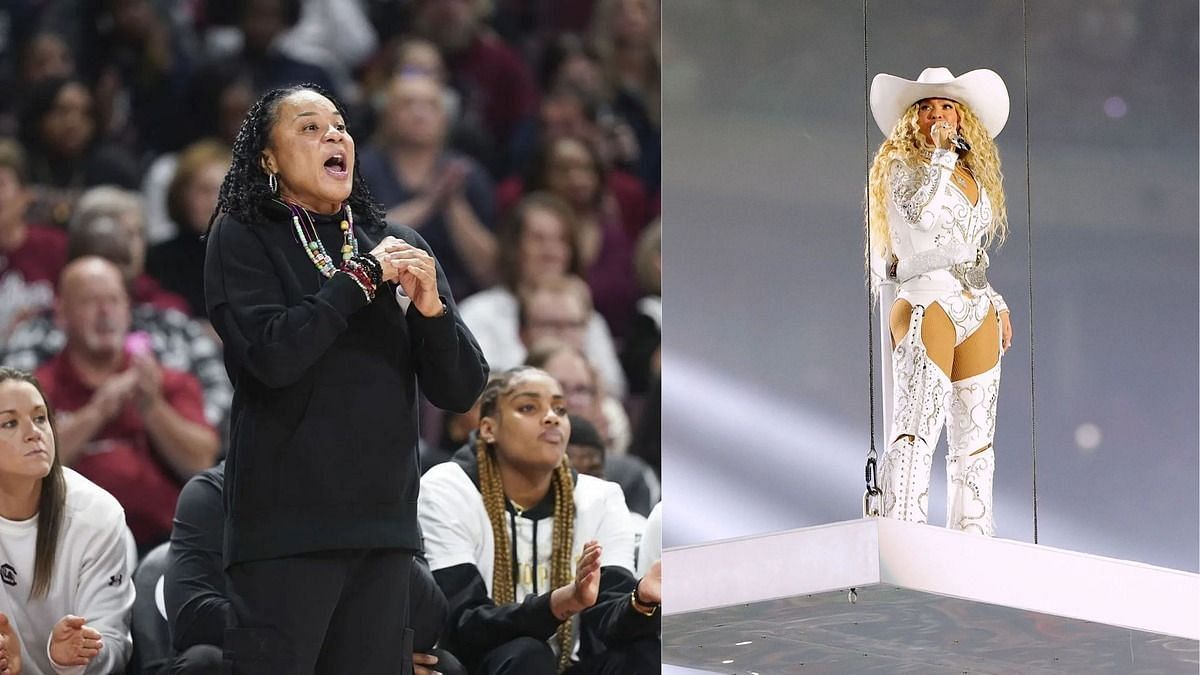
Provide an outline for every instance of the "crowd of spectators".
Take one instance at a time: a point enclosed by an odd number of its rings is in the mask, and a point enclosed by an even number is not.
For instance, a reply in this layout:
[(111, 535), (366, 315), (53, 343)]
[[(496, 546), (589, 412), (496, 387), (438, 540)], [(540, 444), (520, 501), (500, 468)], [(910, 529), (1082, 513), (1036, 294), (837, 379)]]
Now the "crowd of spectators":
[[(0, 165), (0, 364), (36, 374), (57, 417), (61, 462), (117, 497), (131, 532), (130, 564), (170, 539), (179, 495), (189, 479), (216, 466), (224, 453), (232, 391), (222, 360), (221, 344), (205, 315), (203, 272), (205, 239), (238, 126), (251, 104), (271, 87), (315, 83), (343, 101), (359, 150), (358, 171), (390, 220), (414, 228), (430, 243), (494, 374), (528, 362), (559, 380), (581, 435), (571, 451), (580, 472), (619, 483), (638, 529), (658, 499), (658, 349), (661, 324), (659, 38), (657, 0), (185, 0), (16, 0), (0, 13)], [(452, 416), (425, 405), (422, 429), (422, 466), (426, 469), (477, 441), (478, 412)]]

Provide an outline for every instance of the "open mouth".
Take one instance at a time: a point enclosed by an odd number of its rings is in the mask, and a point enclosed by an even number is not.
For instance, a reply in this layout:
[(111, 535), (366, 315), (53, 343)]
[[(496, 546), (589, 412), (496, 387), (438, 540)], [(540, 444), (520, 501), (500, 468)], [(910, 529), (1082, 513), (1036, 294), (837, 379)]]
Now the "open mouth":
[(324, 163), (324, 167), (327, 173), (335, 177), (342, 178), (348, 174), (345, 155), (339, 154), (335, 154), (327, 159)]

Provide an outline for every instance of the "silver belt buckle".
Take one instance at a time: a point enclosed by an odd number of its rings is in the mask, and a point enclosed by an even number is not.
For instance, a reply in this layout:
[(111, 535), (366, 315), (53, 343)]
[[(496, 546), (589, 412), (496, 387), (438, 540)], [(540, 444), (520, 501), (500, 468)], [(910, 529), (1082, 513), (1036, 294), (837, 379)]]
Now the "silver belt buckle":
[(988, 284), (986, 276), (987, 264), (984, 260), (983, 251), (980, 247), (977, 251), (976, 259), (971, 263), (964, 263), (952, 266), (950, 270), (953, 276), (965, 287), (975, 290), (982, 290), (987, 288)]

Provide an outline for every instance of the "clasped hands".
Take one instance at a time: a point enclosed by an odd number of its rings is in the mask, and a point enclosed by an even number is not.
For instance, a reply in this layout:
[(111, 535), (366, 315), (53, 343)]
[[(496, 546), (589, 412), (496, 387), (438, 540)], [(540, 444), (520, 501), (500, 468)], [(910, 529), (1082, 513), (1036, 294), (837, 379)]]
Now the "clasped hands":
[(136, 354), (131, 356), (129, 368), (105, 380), (96, 390), (90, 403), (97, 408), (103, 420), (110, 420), (117, 416), (128, 402), (133, 401), (138, 405), (139, 410), (145, 413), (158, 404), (165, 402), (162, 386), (162, 369), (151, 354)]
[(438, 292), (436, 266), (433, 256), (421, 249), (393, 236), (386, 236), (370, 253), (381, 265), (384, 280), (399, 284), (421, 314), (428, 317), (440, 315), (444, 309)]

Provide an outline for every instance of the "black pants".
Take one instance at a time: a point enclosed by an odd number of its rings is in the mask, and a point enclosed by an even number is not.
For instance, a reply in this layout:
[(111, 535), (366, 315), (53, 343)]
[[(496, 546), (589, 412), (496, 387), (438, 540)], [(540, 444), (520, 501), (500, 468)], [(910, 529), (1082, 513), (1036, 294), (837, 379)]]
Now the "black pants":
[(418, 558), (413, 560), (409, 588), (410, 605), (409, 627), (413, 630), (414, 652), (429, 653), (440, 639), (445, 626), (448, 609), (445, 597), (424, 560)]
[(234, 675), (295, 675), (361, 673), (375, 675), (411, 675), (412, 633), (408, 626), (411, 552), (395, 550), (358, 550), (329, 552), (285, 558), (238, 563), (227, 570), (227, 589), (237, 623), (226, 631), (224, 650), (225, 671)]
[(164, 675), (219, 675), (222, 671), (222, 650), (219, 646), (204, 644), (199, 644), (191, 647), (176, 657), (160, 672)]
[[(557, 659), (547, 642), (528, 637), (521, 637), (503, 644), (484, 655), (476, 669), (470, 671), (475, 675), (557, 675)], [(661, 641), (656, 638), (645, 638), (634, 642), (607, 649), (603, 652), (571, 667), (566, 671), (570, 675), (654, 675), (661, 672)]]
[(476, 668), (471, 669), (472, 675), (557, 675), (557, 659), (547, 642), (529, 637), (520, 637), (505, 643), (485, 654)]
[(657, 638), (643, 638), (632, 642), (608, 649), (577, 664), (568, 669), (567, 675), (658, 675), (661, 671), (661, 640)]

